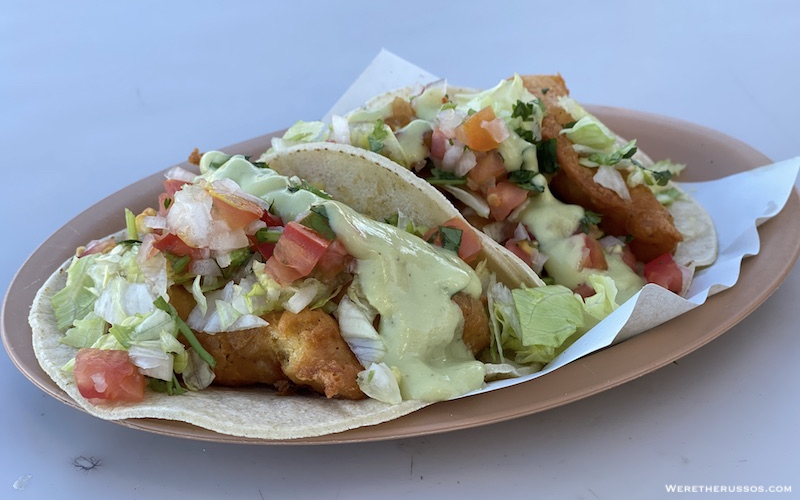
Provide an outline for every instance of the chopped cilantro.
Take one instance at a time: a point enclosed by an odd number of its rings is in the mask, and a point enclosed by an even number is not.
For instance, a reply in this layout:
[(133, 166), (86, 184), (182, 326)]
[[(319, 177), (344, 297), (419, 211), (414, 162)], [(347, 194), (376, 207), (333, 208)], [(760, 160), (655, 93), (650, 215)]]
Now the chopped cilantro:
[(637, 152), (637, 148), (629, 143), (629, 144), (609, 154), (599, 153), (593, 153), (588, 156), (588, 160), (597, 164), (607, 166), (613, 166), (625, 159), (629, 159)]
[(541, 193), (544, 191), (544, 186), (534, 181), (538, 174), (538, 172), (527, 170), (516, 170), (509, 173), (508, 178), (511, 182), (524, 189)]
[(321, 236), (327, 240), (332, 241), (337, 237), (331, 228), (327, 212), (324, 206), (317, 205), (311, 207), (310, 212), (299, 223), (317, 232)]
[(592, 211), (586, 209), (584, 216), (580, 221), (580, 227), (583, 233), (588, 234), (592, 225), (597, 225), (602, 221), (602, 215)]
[(546, 88), (542, 88), (541, 91), (543, 95), (548, 94), (546, 93), (550, 91), (549, 87), (544, 87)]
[(534, 143), (533, 131), (531, 130), (527, 130), (523, 128), (519, 127), (514, 131), (524, 140), (532, 144)]
[(532, 118), (533, 112), (533, 102), (526, 103), (520, 100), (517, 100), (513, 107), (511, 118), (515, 118), (519, 117), (524, 121), (528, 121)]
[(652, 174), (654, 179), (659, 186), (666, 186), (672, 177), (672, 172), (666, 170), (662, 171), (650, 170)]
[(377, 119), (374, 128), (371, 134), (369, 134), (368, 139), (371, 151), (377, 153), (381, 151), (384, 146), (383, 142), (386, 138), (388, 134), (385, 127), (383, 120)]
[(435, 232), (431, 236), (428, 240), (428, 242), (433, 244), (440, 243), (442, 248), (458, 253), (461, 244), (463, 233), (461, 229), (445, 226), (439, 226)]
[(552, 174), (558, 171), (559, 167), (557, 159), (557, 138), (553, 138), (548, 140), (544, 140), (536, 144), (537, 158), (540, 172), (544, 174)]
[(431, 170), (432, 177), (428, 177), (426, 180), (431, 184), (436, 185), (463, 185), (467, 183), (466, 177), (458, 177), (455, 173), (442, 170), (434, 167)]
[(332, 199), (331, 195), (330, 195), (321, 189), (315, 187), (306, 181), (304, 180), (300, 180), (299, 183), (289, 186), (289, 191), (293, 193), (301, 190), (305, 190), (311, 192), (316, 195), (322, 198), (327, 199)]

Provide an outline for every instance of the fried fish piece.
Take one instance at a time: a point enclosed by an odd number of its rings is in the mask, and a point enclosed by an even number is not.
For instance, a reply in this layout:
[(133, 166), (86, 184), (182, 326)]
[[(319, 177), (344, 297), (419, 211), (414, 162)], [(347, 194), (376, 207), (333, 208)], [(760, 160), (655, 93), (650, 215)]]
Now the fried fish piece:
[(564, 126), (575, 119), (558, 103), (559, 98), (570, 94), (561, 75), (529, 75), (522, 77), (525, 87), (545, 104), (546, 110), (542, 125), (542, 139), (557, 138), (557, 158), (560, 168), (550, 181), (549, 185), (554, 194), (563, 201), (579, 205), (602, 215), (600, 226), (605, 232), (617, 236), (632, 236), (630, 248), (639, 261), (646, 262), (666, 253), (673, 253), (683, 237), (674, 224), (673, 218), (664, 206), (659, 203), (650, 189), (642, 184), (630, 189), (631, 201), (624, 200), (613, 191), (596, 183), (593, 178), (596, 170), (579, 164), (579, 156), (572, 147), (572, 142), (560, 132)]
[(462, 337), (464, 342), (475, 356), (489, 346), (491, 337), (489, 326), (489, 318), (484, 302), (479, 298), (472, 297), (463, 293), (457, 293), (451, 298), (461, 310), (464, 320), (464, 324)]
[[(274, 350), (271, 337), (265, 327), (211, 334), (195, 331), (194, 333), (200, 343), (216, 361), (214, 384), (226, 386), (242, 386), (258, 384), (276, 385), (284, 389), (289, 379), (283, 372)], [(185, 321), (196, 304), (193, 295), (182, 286), (174, 284), (168, 291), (171, 303), (180, 317)]]
[(295, 384), (308, 387), (331, 398), (362, 399), (366, 397), (358, 386), (356, 376), (363, 368), (342, 337), (336, 319), (319, 309), (311, 310), (305, 309), (297, 313), (286, 312), (269, 314), (264, 318), (270, 323), (267, 327), (283, 372)]
[(284, 388), (290, 379), (284, 373), (275, 351), (272, 339), (267, 327), (259, 327), (250, 329), (210, 334), (195, 332), (197, 339), (216, 361), (214, 384), (228, 386), (243, 386), (259, 384), (277, 385)]
[[(283, 393), (292, 385), (308, 387), (331, 398), (361, 399), (365, 396), (358, 387), (356, 376), (363, 368), (340, 334), (337, 322), (329, 315), (319, 310), (304, 310), (299, 313), (276, 312), (266, 315), (267, 326), (237, 331), (212, 334), (194, 332), (198, 340), (216, 361), (214, 384), (228, 386), (241, 386), (259, 384), (274, 385)], [(186, 319), (195, 305), (194, 297), (183, 286), (174, 286), (169, 289), (170, 301), (182, 319)]]

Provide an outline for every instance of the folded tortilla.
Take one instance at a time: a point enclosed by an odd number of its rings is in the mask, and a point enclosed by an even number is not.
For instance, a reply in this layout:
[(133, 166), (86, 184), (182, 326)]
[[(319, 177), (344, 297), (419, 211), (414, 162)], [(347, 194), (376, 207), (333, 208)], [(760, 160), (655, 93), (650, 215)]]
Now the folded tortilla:
[[(312, 395), (279, 396), (273, 389), (263, 387), (231, 388), (212, 386), (200, 391), (173, 396), (148, 390), (142, 402), (132, 404), (96, 405), (81, 396), (72, 374), (60, 369), (75, 356), (77, 350), (60, 342), (61, 335), (50, 302), (52, 295), (65, 286), (68, 260), (48, 279), (36, 295), (29, 315), (35, 354), (45, 372), (87, 413), (108, 420), (151, 418), (181, 421), (223, 434), (271, 440), (284, 440), (330, 434), (395, 419), (431, 404), (418, 401), (406, 401), (393, 405), (370, 399), (356, 401), (333, 399)], [(336, 199), (377, 220), (402, 212), (420, 224), (433, 226), (459, 215), (449, 202), (426, 183), (381, 156), (338, 145), (316, 144), (296, 148), (271, 156), (269, 166), (283, 175), (300, 177), (321, 186)], [(522, 285), (533, 286), (541, 283), (537, 275), (484, 235), (483, 258), (499, 280), (513, 287)]]

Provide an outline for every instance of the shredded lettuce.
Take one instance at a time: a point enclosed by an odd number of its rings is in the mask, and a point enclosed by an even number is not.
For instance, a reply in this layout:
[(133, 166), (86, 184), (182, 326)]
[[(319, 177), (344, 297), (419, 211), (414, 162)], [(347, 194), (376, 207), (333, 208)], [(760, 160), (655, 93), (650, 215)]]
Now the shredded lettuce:
[(336, 313), (341, 335), (363, 367), (374, 363), (378, 363), (383, 359), (386, 353), (386, 347), (378, 332), (373, 326), (373, 321), (377, 315), (377, 311), (365, 304), (352, 294), (356, 300), (352, 300), (349, 296), (344, 296), (339, 303)]
[(390, 404), (399, 404), (402, 400), (402, 398), (397, 376), (391, 368), (384, 363), (372, 363), (364, 370), (358, 373), (357, 378), (357, 382), (361, 390), (369, 397)]
[(186, 322), (193, 330), (209, 333), (242, 330), (267, 325), (266, 321), (256, 315), (252, 309), (253, 299), (247, 295), (255, 284), (252, 280), (242, 280), (239, 285), (229, 281), (222, 289), (211, 291), (206, 294), (207, 307), (205, 313), (198, 304), (190, 313)]
[(515, 307), (518, 313), (521, 327), (520, 338), (511, 343), (517, 353), (517, 362), (525, 364), (532, 362), (548, 363), (555, 357), (563, 343), (584, 325), (583, 303), (580, 298), (569, 289), (561, 285), (549, 285), (541, 287), (512, 289)]
[(89, 347), (97, 341), (100, 337), (106, 333), (107, 324), (104, 319), (95, 314), (92, 310), (84, 318), (76, 319), (73, 323), (73, 327), (68, 329), (64, 335), (60, 340), (61, 343), (80, 349), (80, 348)]
[(604, 150), (612, 146), (616, 143), (616, 136), (602, 122), (592, 115), (586, 115), (578, 120), (571, 128), (562, 129), (560, 133), (566, 135), (574, 143), (598, 150)]
[(146, 314), (137, 314), (126, 318), (122, 321), (112, 325), (109, 331), (123, 346), (128, 347), (135, 343), (145, 341), (160, 340), (164, 331), (174, 336), (177, 330), (174, 319), (166, 312), (154, 306), (153, 310)]
[(589, 297), (583, 299), (584, 307), (584, 311), (598, 322), (602, 320), (614, 311), (618, 306), (616, 298), (618, 292), (615, 281), (609, 275), (591, 274), (587, 278), (587, 282), (596, 293)]
[(273, 138), (271, 142), (271, 148), (267, 153), (284, 150), (291, 146), (304, 143), (325, 142), (328, 138), (330, 134), (330, 128), (324, 122), (318, 121), (304, 122), (306, 121), (298, 121), (288, 129), (282, 138)]
[(115, 276), (101, 292), (94, 305), (94, 312), (112, 325), (120, 324), (128, 318), (140, 314), (145, 314), (153, 311), (156, 307), (152, 304), (155, 299), (147, 285), (143, 283), (131, 283), (121, 276)]
[(186, 351), (188, 355), (185, 362), (185, 366), (182, 372), (182, 378), (186, 388), (192, 391), (196, 391), (204, 389), (212, 383), (215, 377), (213, 369), (201, 357), (195, 350), (190, 348)]
[(84, 318), (94, 309), (94, 305), (97, 295), (93, 290), (94, 281), (89, 272), (98, 255), (93, 254), (80, 258), (74, 257), (68, 268), (66, 285), (52, 296), (51, 302), (57, 322), (58, 329), (63, 331), (70, 327), (76, 320)]

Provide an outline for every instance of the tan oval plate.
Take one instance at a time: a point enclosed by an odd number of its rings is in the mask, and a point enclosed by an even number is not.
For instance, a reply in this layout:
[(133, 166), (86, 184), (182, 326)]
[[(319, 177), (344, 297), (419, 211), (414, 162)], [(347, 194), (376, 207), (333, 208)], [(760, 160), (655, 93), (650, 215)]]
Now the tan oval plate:
[[(795, 189), (781, 213), (759, 228), (762, 243), (760, 255), (745, 259), (739, 281), (735, 287), (711, 297), (703, 306), (625, 342), (592, 354), (533, 381), (479, 395), (436, 404), (394, 421), (331, 435), (287, 441), (260, 440), (223, 435), (180, 422), (154, 419), (134, 419), (118, 421), (121, 425), (169, 436), (220, 442), (268, 444), (324, 444), (375, 441), (439, 433), (499, 422), (551, 409), (609, 389), (660, 368), (703, 346), (729, 329), (755, 310), (784, 280), (800, 254), (800, 197)], [(30, 257), (15, 276), (4, 302), (2, 313), (2, 338), (10, 357), (23, 374), (44, 391), (71, 406), (78, 408), (41, 370), (33, 352), (27, 315), (36, 291), (47, 277), (81, 245), (88, 241), (118, 231), (122, 226), (122, 211), (126, 207), (138, 212), (153, 202), (161, 189), (163, 176), (159, 173), (144, 179), (97, 203), (46, 240)], [(710, 129), (667, 117), (615, 108), (592, 106), (588, 108), (623, 137), (636, 137), (641, 148), (654, 158), (667, 158), (690, 165), (681, 181), (709, 180), (771, 163), (767, 157), (742, 142)], [(258, 155), (269, 147), (270, 134), (226, 148), (231, 153)]]

